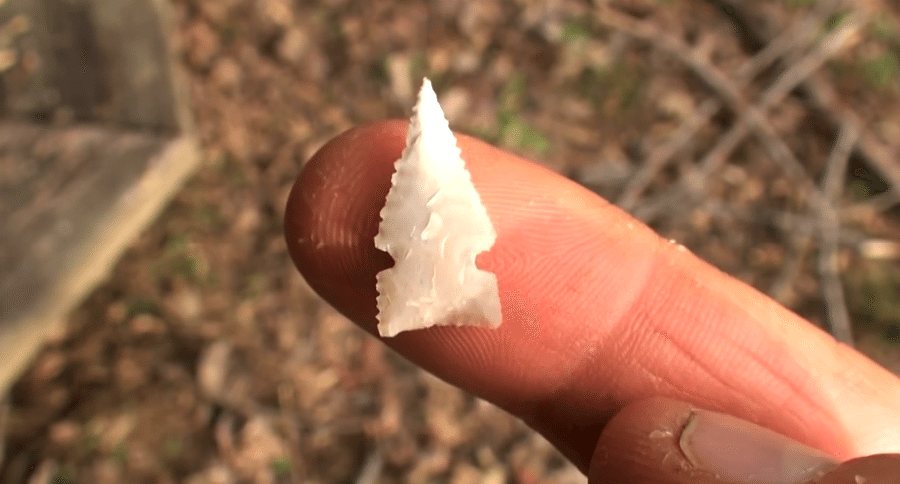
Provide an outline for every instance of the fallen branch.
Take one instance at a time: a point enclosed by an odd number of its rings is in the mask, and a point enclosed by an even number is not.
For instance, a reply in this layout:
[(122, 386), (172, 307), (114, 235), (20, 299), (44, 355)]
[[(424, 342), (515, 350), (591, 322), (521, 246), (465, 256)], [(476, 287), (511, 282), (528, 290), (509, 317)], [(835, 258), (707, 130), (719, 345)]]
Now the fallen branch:
[(820, 217), (818, 271), (819, 269), (823, 297), (826, 307), (828, 325), (832, 335), (841, 342), (853, 345), (852, 327), (841, 280), (838, 256), (840, 225), (833, 203), (839, 199), (842, 190), (850, 156), (858, 138), (857, 131), (848, 123), (841, 128), (827, 163), (822, 183), (822, 190), (825, 197), (819, 208)]
[[(817, 206), (821, 201), (821, 194), (801, 163), (778, 135), (774, 131), (763, 113), (782, 100), (795, 88), (807, 78), (845, 44), (851, 32), (860, 25), (860, 17), (852, 17), (826, 35), (818, 45), (779, 77), (774, 84), (765, 91), (756, 105), (747, 105), (734, 88), (715, 67), (703, 61), (693, 61), (688, 65), (695, 66), (704, 73), (703, 78), (716, 79), (715, 85), (723, 90), (717, 90), (740, 116), (736, 123), (720, 138), (718, 142), (674, 190), (687, 189), (688, 193), (694, 195), (701, 192), (709, 175), (722, 166), (731, 154), (753, 129), (772, 158), (781, 165), (783, 170), (800, 184), (812, 206)], [(677, 206), (678, 195), (662, 194), (663, 200), (651, 201), (652, 211), (643, 206), (634, 211), (637, 216), (646, 221), (655, 218), (661, 209)], [(684, 46), (676, 39), (669, 41), (669, 52), (678, 52), (679, 59), (685, 60)], [(649, 35), (650, 28), (646, 25), (632, 26), (633, 30)], [(633, 20), (622, 20), (617, 12), (614, 16), (616, 25), (624, 26)], [(654, 36), (664, 35), (657, 32)]]
[[(683, 149), (700, 128), (710, 121), (724, 105), (718, 99), (712, 98), (705, 101), (697, 108), (692, 116), (685, 120), (670, 138), (651, 152), (642, 163), (622, 192), (616, 203), (625, 210), (632, 210), (643, 193), (658, 173), (676, 153)], [(805, 44), (816, 37), (821, 20), (815, 17), (807, 17), (780, 35), (738, 68), (734, 76), (734, 84), (736, 88), (743, 88), (759, 74), (786, 53), (796, 49), (799, 43)]]
[(862, 202), (858, 202), (845, 207), (841, 208), (839, 212), (841, 220), (849, 220), (865, 218), (868, 214), (882, 212), (900, 203), (900, 190), (888, 190), (870, 197)]
[[(750, 207), (714, 200), (705, 200), (701, 208), (705, 213), (718, 220), (736, 220), (744, 223), (762, 226), (774, 227), (784, 232), (815, 236), (818, 230), (817, 226), (819, 222), (818, 211), (811, 213), (797, 213), (758, 206)], [(840, 244), (846, 246), (860, 246), (871, 240), (871, 236), (860, 229), (848, 228), (843, 228), (838, 236)]]
[(813, 245), (812, 243), (813, 239), (812, 234), (808, 232), (797, 234), (795, 230), (789, 227), (784, 227), (783, 230), (787, 233), (795, 234), (791, 239), (790, 250), (789, 254), (782, 266), (779, 274), (774, 281), (769, 287), (767, 294), (780, 303), (785, 304), (789, 303), (789, 298), (794, 294), (795, 282), (802, 272), (804, 262)]
[[(841, 103), (833, 88), (820, 76), (811, 76), (798, 86), (800, 97), (811, 106), (819, 118), (831, 125), (836, 133), (843, 126), (852, 126), (859, 135), (853, 154), (859, 157), (876, 172), (889, 186), (891, 205), (900, 204), (900, 165), (896, 162), (900, 157), (900, 146), (883, 143), (865, 129), (865, 125), (854, 111)], [(748, 4), (731, 0), (706, 0), (716, 7), (736, 25), (749, 43), (758, 48), (767, 44), (774, 36), (764, 31), (752, 22), (746, 9)], [(847, 3), (831, 1), (836, 5)]]
[(807, 80), (802, 86), (810, 104), (823, 115), (835, 126), (849, 126), (859, 135), (854, 152), (862, 157), (880, 176), (889, 186), (888, 193), (893, 205), (900, 203), (900, 162), (900, 148), (882, 143), (877, 137), (865, 129), (865, 124), (855, 112), (843, 105), (832, 87), (820, 77), (814, 77)]

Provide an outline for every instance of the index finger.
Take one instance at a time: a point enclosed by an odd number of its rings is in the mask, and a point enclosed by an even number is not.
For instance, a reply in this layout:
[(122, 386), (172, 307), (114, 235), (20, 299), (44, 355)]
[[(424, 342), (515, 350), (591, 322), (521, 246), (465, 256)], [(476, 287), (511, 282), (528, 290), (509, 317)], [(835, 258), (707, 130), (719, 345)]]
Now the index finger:
[[(896, 378), (748, 286), (716, 270), (677, 245), (664, 240), (624, 212), (576, 184), (537, 165), (469, 137), (459, 135), (461, 152), (498, 234), (494, 249), (478, 257), (478, 266), (497, 274), (504, 320), (498, 331), (467, 327), (439, 327), (405, 333), (384, 342), (430, 372), (521, 417), (585, 471), (604, 423), (625, 403), (644, 397), (665, 396), (749, 420), (842, 458), (900, 449), (896, 429), (900, 428), (900, 385)], [(392, 263), (388, 255), (375, 249), (373, 242), (394, 166), (404, 146), (406, 123), (387, 120), (352, 129), (327, 144), (307, 163), (289, 198), (285, 224), (287, 242), (295, 264), (313, 288), (344, 315), (375, 335), (375, 274)]]

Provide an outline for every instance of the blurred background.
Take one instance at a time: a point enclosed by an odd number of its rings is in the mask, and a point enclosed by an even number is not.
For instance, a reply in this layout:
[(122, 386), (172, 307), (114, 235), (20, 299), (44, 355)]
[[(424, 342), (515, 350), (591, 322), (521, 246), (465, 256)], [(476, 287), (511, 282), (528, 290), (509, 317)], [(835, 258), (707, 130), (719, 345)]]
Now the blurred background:
[(282, 236), (283, 205), (302, 164), (328, 139), (357, 124), (386, 117), (408, 117), (422, 76), (431, 78), (452, 126), (535, 160), (585, 185), (728, 273), (753, 285), (896, 372), (900, 370), (900, 8), (896, 1), (762, 0), (546, 0), (154, 0), (0, 0), (0, 214), (3, 218), (0, 343), (6, 399), (0, 415), (0, 482), (293, 483), (584, 483), (586, 478), (520, 421), (412, 366), (322, 303), (292, 267)]

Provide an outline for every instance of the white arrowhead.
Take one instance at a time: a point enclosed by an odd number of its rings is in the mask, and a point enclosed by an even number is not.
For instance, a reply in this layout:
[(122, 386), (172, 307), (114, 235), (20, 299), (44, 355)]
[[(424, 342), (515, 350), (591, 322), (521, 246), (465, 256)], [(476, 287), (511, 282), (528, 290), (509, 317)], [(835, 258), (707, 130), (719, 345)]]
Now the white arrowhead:
[(502, 323), (496, 275), (476, 268), (475, 256), (491, 248), (496, 238), (496, 233), (461, 157), (458, 147), (428, 79), (424, 79), (409, 127), (406, 147), (395, 168), (375, 243), (376, 247), (389, 253), (395, 261), (394, 267), (378, 272), (376, 279), (379, 335), (390, 337), (404, 331), (440, 325), (471, 325), (495, 328)]

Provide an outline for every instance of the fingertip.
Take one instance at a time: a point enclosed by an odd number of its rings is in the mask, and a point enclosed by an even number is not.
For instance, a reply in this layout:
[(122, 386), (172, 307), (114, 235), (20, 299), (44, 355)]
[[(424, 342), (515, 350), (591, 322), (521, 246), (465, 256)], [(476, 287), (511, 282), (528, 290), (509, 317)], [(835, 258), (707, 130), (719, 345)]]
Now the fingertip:
[(589, 470), (590, 482), (639, 482), (643, 484), (772, 484), (781, 483), (786, 484), (811, 482), (836, 468), (837, 464), (832, 457), (771, 430), (727, 414), (700, 409), (678, 400), (657, 397), (630, 403), (611, 419), (598, 440)]
[(389, 190), (393, 164), (404, 147), (406, 123), (396, 120), (384, 120), (355, 127), (332, 139), (316, 152), (304, 166), (289, 195), (285, 213), (284, 230), (289, 253), (296, 267), (315, 291), (339, 311), (368, 331), (374, 332), (374, 324), (367, 324), (374, 320), (374, 275), (392, 264), (390, 257), (374, 247), (373, 239), (377, 231), (378, 214)]

